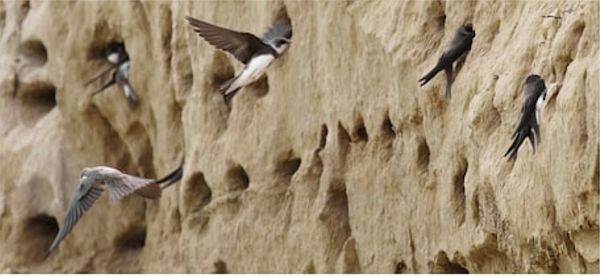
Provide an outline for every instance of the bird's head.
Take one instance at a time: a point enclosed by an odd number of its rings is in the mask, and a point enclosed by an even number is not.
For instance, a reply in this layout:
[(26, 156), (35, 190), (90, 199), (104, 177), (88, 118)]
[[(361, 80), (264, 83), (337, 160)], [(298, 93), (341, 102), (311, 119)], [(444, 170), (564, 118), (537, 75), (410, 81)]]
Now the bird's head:
[(123, 43), (115, 42), (110, 44), (109, 44), (105, 50), (105, 55), (107, 60), (112, 64), (117, 64), (127, 59), (128, 59), (128, 57)]
[(471, 23), (464, 24), (461, 30), (461, 34), (462, 33), (467, 36), (470, 36), (472, 38), (476, 36), (476, 34)]
[(279, 55), (280, 55), (287, 50), (287, 49), (291, 43), (291, 40), (287, 38), (283, 37), (282, 38), (278, 38), (276, 39), (272, 42), (272, 46)]
[(526, 83), (532, 83), (536, 82), (542, 78), (538, 75), (536, 74), (532, 74), (530, 75), (526, 78), (525, 84)]

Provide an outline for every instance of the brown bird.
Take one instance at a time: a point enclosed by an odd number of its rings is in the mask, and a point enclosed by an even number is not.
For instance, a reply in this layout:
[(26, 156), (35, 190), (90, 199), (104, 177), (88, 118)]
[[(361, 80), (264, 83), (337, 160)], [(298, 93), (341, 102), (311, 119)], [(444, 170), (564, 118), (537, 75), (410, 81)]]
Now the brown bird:
[(538, 75), (529, 75), (526, 80), (523, 86), (523, 102), (521, 110), (522, 115), (519, 123), (512, 136), (513, 142), (507, 151), (504, 156), (510, 155), (509, 160), (515, 160), (517, 155), (517, 151), (526, 138), (528, 138), (531, 144), (534, 155), (537, 147), (541, 140), (539, 124), (541, 110), (542, 110), (546, 94), (546, 88), (544, 80)]
[(70, 232), (81, 217), (93, 204), (101, 195), (104, 190), (108, 189), (110, 202), (113, 203), (120, 200), (126, 196), (135, 193), (143, 197), (151, 199), (156, 199), (160, 198), (162, 188), (159, 184), (166, 181), (173, 181), (172, 176), (181, 169), (178, 169), (164, 178), (159, 180), (147, 179), (134, 176), (123, 173), (116, 169), (103, 166), (83, 169), (80, 175), (79, 186), (74, 195), (69, 205), (69, 208), (62, 227), (47, 252), (48, 256)]
[[(466, 57), (470, 51), (473, 39), (476, 35), (474, 30), (472, 24), (466, 24), (458, 30), (450, 43), (444, 51), (437, 64), (433, 69), (419, 80), (421, 86), (425, 85), (428, 82), (438, 73), (442, 70), (445, 71), (447, 80), (446, 85), (446, 90), (445, 94), (447, 98), (451, 97), (451, 86), (455, 76), (460, 70), (466, 59)], [(455, 71), (452, 63), (456, 62), (456, 66)]]

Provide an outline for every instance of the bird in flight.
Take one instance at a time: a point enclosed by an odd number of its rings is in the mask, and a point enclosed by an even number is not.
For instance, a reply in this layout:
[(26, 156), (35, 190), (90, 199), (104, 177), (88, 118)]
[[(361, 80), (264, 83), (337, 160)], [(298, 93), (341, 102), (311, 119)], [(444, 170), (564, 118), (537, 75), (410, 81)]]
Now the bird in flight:
[[(472, 24), (467, 24), (460, 27), (438, 61), (438, 62), (434, 68), (420, 79), (419, 80), (421, 87), (427, 83), (438, 73), (442, 70), (444, 70), (446, 74), (446, 85), (445, 96), (449, 98), (451, 95), (451, 86), (455, 76), (460, 70), (466, 59), (466, 57), (470, 51), (473, 39), (476, 35), (474, 30)], [(456, 62), (456, 70), (454, 70), (453, 62)]]
[(533, 74), (528, 76), (523, 86), (523, 101), (521, 111), (522, 115), (519, 123), (512, 136), (513, 142), (505, 154), (505, 157), (509, 155), (509, 160), (515, 160), (517, 155), (517, 151), (525, 139), (528, 138), (531, 144), (534, 155), (537, 145), (541, 142), (540, 129), (540, 116), (546, 96), (546, 86), (544, 80), (538, 75)]
[(75, 225), (82, 216), (94, 203), (101, 195), (103, 191), (108, 190), (110, 202), (113, 203), (133, 193), (145, 198), (154, 199), (160, 198), (163, 188), (160, 184), (167, 181), (176, 181), (180, 179), (173, 179), (173, 175), (177, 175), (180, 170), (179, 168), (162, 179), (157, 180), (142, 178), (126, 174), (114, 168), (103, 166), (83, 169), (80, 175), (79, 186), (76, 190), (71, 200), (63, 225), (47, 252), (47, 257), (71, 231)]
[(250, 33), (240, 32), (216, 26), (188, 16), (186, 18), (196, 32), (210, 44), (219, 49), (228, 52), (245, 65), (241, 72), (231, 79), (222, 84), (219, 90), (228, 106), (233, 97), (239, 89), (259, 79), (265, 72), (269, 65), (287, 50), (291, 42), (292, 34), (291, 24), (286, 23), (280, 20), (276, 21), (261, 39)]

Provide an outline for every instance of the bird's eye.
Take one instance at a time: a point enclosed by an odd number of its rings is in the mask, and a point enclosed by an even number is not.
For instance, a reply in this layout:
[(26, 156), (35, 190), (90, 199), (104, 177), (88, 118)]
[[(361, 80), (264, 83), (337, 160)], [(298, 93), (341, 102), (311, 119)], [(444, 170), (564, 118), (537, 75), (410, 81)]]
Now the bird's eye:
[(279, 39), (275, 41), (276, 46), (278, 47), (286, 43), (286, 41), (282, 39)]

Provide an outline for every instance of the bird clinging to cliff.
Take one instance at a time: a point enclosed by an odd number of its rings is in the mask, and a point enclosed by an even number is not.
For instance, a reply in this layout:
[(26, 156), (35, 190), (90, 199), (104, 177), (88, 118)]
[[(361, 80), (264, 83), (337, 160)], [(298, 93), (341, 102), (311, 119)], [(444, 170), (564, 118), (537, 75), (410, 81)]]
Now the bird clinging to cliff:
[[(471, 48), (473, 38), (476, 36), (472, 24), (467, 24), (460, 27), (438, 61), (437, 65), (428, 73), (419, 80), (421, 86), (425, 85), (428, 82), (439, 72), (444, 69), (447, 78), (445, 96), (447, 97), (451, 97), (451, 86), (455, 76), (461, 69)], [(456, 70), (453, 69), (453, 64), (456, 60)]]
[(209, 43), (219, 49), (231, 53), (237, 59), (245, 65), (242, 71), (233, 78), (227, 81), (220, 87), (219, 92), (223, 94), (225, 101), (227, 105), (239, 89), (255, 81), (262, 76), (270, 64), (277, 58), (284, 53), (291, 43), (292, 33), (291, 24), (278, 19), (269, 30), (260, 38), (248, 33), (244, 33), (219, 27), (188, 16), (186, 18), (193, 27), (195, 31)]
[[(111, 65), (110, 69), (114, 70), (110, 81), (105, 84), (98, 90), (92, 93), (93, 96), (103, 91), (111, 85), (116, 84), (120, 87), (127, 99), (130, 107), (133, 108), (137, 105), (138, 97), (129, 80), (130, 66), (131, 68), (130, 60), (123, 43), (111, 43), (105, 50), (105, 57)], [(105, 74), (106, 70), (86, 83), (88, 84)]]
[[(177, 177), (179, 168), (162, 179), (158, 180), (147, 179), (133, 176), (123, 173), (116, 169), (103, 166), (83, 169), (80, 175), (79, 186), (70, 202), (69, 207), (64, 223), (47, 252), (48, 255), (52, 252), (73, 228), (85, 211), (87, 211), (100, 196), (105, 189), (108, 189), (110, 202), (115, 202), (130, 194), (135, 193), (143, 197), (151, 199), (158, 199), (161, 195), (161, 190), (165, 188), (173, 182), (179, 180)], [(169, 183), (162, 188), (159, 184), (169, 181)]]
[(507, 151), (504, 156), (510, 155), (509, 160), (513, 160), (516, 159), (518, 149), (526, 138), (528, 138), (531, 144), (534, 154), (537, 146), (541, 141), (539, 125), (540, 115), (546, 95), (546, 86), (544, 80), (538, 75), (533, 74), (528, 76), (523, 86), (523, 102), (521, 110), (522, 115), (519, 123), (512, 136), (513, 142)]

